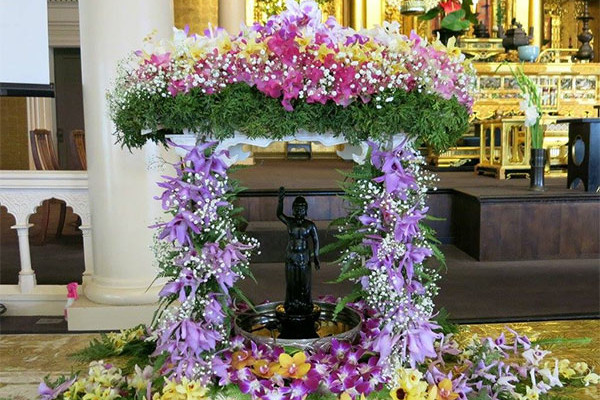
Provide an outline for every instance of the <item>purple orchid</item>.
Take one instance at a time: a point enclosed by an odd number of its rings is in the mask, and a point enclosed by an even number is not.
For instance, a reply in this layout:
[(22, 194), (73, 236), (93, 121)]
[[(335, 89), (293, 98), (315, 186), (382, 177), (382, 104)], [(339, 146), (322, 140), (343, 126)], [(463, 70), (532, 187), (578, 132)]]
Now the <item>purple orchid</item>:
[(331, 345), (331, 352), (335, 358), (339, 361), (343, 361), (347, 358), (347, 353), (349, 352), (351, 347), (350, 343), (343, 341), (338, 341), (337, 339), (333, 339)]
[(73, 378), (64, 382), (60, 384), (54, 388), (49, 387), (45, 381), (41, 382), (38, 388), (38, 393), (41, 400), (51, 400), (55, 399), (70, 388), (76, 380), (78, 378), (74, 377)]
[(428, 321), (421, 321), (419, 324), (408, 328), (406, 332), (406, 341), (407, 351), (413, 363), (416, 362), (420, 363), (424, 362), (425, 358), (436, 358), (437, 354), (434, 346), (434, 342), (441, 337), (439, 333), (435, 333), (434, 330), (440, 327)]
[(201, 231), (197, 224), (198, 224), (199, 220), (191, 211), (184, 210), (177, 214), (170, 222), (155, 225), (151, 227), (162, 227), (163, 229), (159, 235), (159, 239), (163, 239), (168, 238), (170, 242), (177, 241), (182, 246), (191, 245), (192, 241), (188, 231), (190, 230), (194, 233), (199, 234)]
[[(189, 297), (194, 296), (199, 286), (199, 282), (194, 272), (190, 268), (185, 268), (180, 271), (180, 275), (175, 281), (167, 283), (159, 293), (160, 298), (175, 294), (178, 294), (178, 301), (183, 302)], [(189, 288), (189, 294), (185, 290)]]
[(225, 315), (221, 304), (216, 298), (216, 294), (208, 295), (208, 302), (205, 308), (204, 313), (204, 319), (209, 323), (217, 326), (222, 324), (225, 318)]

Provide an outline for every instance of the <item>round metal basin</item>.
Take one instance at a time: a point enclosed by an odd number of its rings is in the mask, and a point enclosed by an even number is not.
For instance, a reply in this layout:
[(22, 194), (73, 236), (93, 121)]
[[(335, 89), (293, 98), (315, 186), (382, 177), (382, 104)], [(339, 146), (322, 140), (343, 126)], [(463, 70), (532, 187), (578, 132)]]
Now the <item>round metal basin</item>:
[(331, 342), (334, 338), (338, 340), (353, 341), (361, 330), (362, 316), (356, 311), (346, 306), (333, 320), (335, 304), (320, 302), (314, 302), (321, 310), (315, 325), (318, 338), (304, 339), (282, 339), (278, 338), (281, 326), (276, 314), (276, 308), (281, 302), (263, 304), (255, 307), (255, 311), (249, 311), (237, 315), (234, 321), (234, 332), (255, 342), (271, 346), (289, 346), (311, 351), (322, 350), (328, 350), (331, 346)]

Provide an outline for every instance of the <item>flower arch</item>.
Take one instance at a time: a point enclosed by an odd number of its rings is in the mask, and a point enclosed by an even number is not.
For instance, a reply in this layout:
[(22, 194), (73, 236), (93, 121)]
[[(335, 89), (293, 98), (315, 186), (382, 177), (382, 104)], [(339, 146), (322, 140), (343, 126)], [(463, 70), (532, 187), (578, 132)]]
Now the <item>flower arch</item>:
[[(155, 226), (159, 231), (156, 247), (162, 276), (172, 279), (161, 292), (165, 306), (177, 299), (180, 304), (175, 310), (164, 307), (156, 329), (158, 339), (155, 355), (166, 354), (165, 368), (178, 378), (236, 381), (255, 397), (291, 388), (276, 381), (245, 388), (247, 376), (236, 378), (233, 373), (247, 367), (240, 359), (253, 352), (229, 341), (228, 331), (234, 300), (237, 280), (251, 275), (249, 258), (259, 245), (237, 230), (232, 202), (237, 189), (227, 177), (227, 167), (244, 157), (241, 145), (299, 138), (333, 144), (348, 143), (342, 156), (358, 161), (345, 190), (349, 201), (349, 218), (339, 222), (340, 240), (336, 246), (342, 249), (340, 280), (351, 279), (357, 288), (338, 304), (353, 303), (369, 315), (370, 321), (355, 352), (372, 355), (363, 364), (368, 370), (349, 387), (331, 384), (333, 393), (370, 394), (394, 376), (398, 366), (415, 364), (435, 355), (434, 341), (440, 337), (432, 320), (437, 273), (424, 267), (423, 261), (434, 253), (433, 235), (420, 223), (426, 214), (425, 194), (433, 179), (421, 170), (423, 161), (413, 148), (417, 140), (443, 150), (465, 131), (472, 101), (473, 70), (460, 53), (437, 42), (431, 44), (414, 34), (402, 36), (393, 24), (361, 32), (340, 26), (332, 17), (324, 21), (316, 3), (288, 1), (288, 10), (233, 36), (220, 29), (207, 30), (203, 37), (176, 30), (172, 41), (162, 41), (150, 49), (137, 51), (121, 71), (114, 90), (110, 95), (112, 115), (123, 146), (141, 146), (146, 140), (165, 141), (168, 135), (185, 157), (176, 168), (176, 176), (158, 184), (165, 189), (160, 201), (173, 219)], [(320, 376), (314, 368), (308, 381), (323, 381), (336, 363), (323, 363)], [(310, 392), (312, 383), (295, 382), (298, 399)], [(316, 364), (323, 354), (308, 354), (308, 360)], [(191, 131), (203, 134), (177, 136)]]
[[(161, 41), (153, 49), (136, 51), (127, 68), (122, 70), (110, 98), (118, 136), (124, 146), (138, 146), (148, 140), (165, 141), (165, 135), (193, 131), (206, 133), (189, 146), (178, 146), (187, 153), (173, 178), (161, 183), (163, 206), (174, 218), (158, 227), (166, 245), (157, 245), (162, 274), (173, 280), (160, 293), (168, 303), (177, 298), (182, 304), (174, 315), (167, 310), (161, 320), (158, 353), (166, 351), (177, 376), (212, 378), (212, 366), (207, 359), (227, 345), (225, 317), (232, 304), (231, 295), (236, 280), (250, 274), (248, 257), (257, 244), (236, 230), (231, 199), (236, 190), (226, 176), (227, 166), (243, 157), (240, 145), (300, 137), (330, 143), (350, 143), (344, 155), (361, 163), (352, 174), (353, 184), (346, 189), (350, 203), (350, 217), (342, 223), (339, 246), (344, 248), (341, 279), (352, 279), (358, 287), (344, 302), (363, 300), (382, 321), (372, 345), (389, 359), (382, 371), (388, 377), (401, 363), (422, 361), (425, 356), (433, 356), (434, 326), (431, 322), (437, 275), (423, 268), (423, 260), (433, 254), (432, 235), (419, 223), (425, 216), (425, 190), (431, 179), (420, 170), (421, 160), (413, 149), (413, 141), (424, 141), (441, 150), (464, 132), (473, 100), (470, 94), (474, 72), (459, 52), (435, 42), (431, 44), (413, 33), (409, 38), (399, 34), (393, 24), (360, 32), (340, 26), (332, 17), (324, 21), (315, 2), (288, 2), (288, 10), (232, 36), (220, 29), (208, 30), (202, 37), (175, 30), (173, 41)], [(202, 349), (185, 345), (190, 338), (203, 343)], [(395, 145), (390, 133), (407, 132)]]

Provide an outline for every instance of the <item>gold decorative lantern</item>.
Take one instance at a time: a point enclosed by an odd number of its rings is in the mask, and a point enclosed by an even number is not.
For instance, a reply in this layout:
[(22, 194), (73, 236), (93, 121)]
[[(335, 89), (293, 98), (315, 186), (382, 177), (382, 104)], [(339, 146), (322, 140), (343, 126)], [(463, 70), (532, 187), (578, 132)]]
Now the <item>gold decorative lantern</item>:
[(406, 15), (420, 15), (425, 13), (425, 0), (402, 0), (400, 6), (400, 10), (401, 14)]

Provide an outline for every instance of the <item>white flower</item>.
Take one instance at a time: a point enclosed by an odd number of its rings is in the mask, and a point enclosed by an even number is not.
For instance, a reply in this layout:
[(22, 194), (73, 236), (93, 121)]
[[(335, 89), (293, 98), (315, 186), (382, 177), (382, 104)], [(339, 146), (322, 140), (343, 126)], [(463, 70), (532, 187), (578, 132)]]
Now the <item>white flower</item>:
[(522, 353), (523, 358), (531, 365), (536, 366), (538, 366), (540, 362), (546, 355), (550, 353), (550, 351), (542, 350), (537, 345), (535, 348), (531, 348), (528, 350)]
[(526, 127), (530, 127), (534, 125), (538, 120), (540, 116), (537, 109), (534, 104), (530, 104), (530, 103), (528, 98), (520, 102), (520, 110), (525, 112), (525, 120), (524, 124)]
[(556, 360), (555, 363), (554, 371), (552, 373), (549, 368), (540, 369), (538, 372), (544, 379), (544, 380), (549, 386), (554, 387), (562, 387), (563, 385), (560, 380), (559, 377), (558, 360)]
[(592, 384), (596, 385), (600, 383), (600, 375), (599, 375), (595, 373), (591, 372), (583, 378), (583, 380), (585, 384), (585, 386), (589, 386), (587, 385)]

